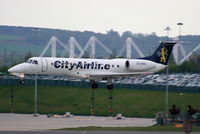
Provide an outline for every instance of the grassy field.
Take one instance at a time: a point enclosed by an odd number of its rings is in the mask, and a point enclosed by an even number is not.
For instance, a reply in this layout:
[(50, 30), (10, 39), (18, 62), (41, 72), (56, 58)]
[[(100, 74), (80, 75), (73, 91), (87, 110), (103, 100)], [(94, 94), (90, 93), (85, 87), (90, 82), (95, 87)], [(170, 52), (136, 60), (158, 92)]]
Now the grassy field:
[[(62, 87), (58, 87), (38, 86), (38, 103), (39, 101), (38, 109), (39, 113), (55, 113), (62, 114), (65, 112), (69, 111), (73, 114), (78, 115), (90, 115), (90, 106), (91, 92), (90, 88), (82, 88)], [(121, 113), (126, 116), (143, 117), (155, 117), (156, 113), (164, 110), (164, 100), (165, 92), (157, 91), (140, 90), (124, 89), (114, 89), (113, 94), (114, 98), (113, 103), (113, 115), (116, 115), (117, 113)], [(14, 101), (15, 105), (14, 108), (14, 112), (21, 113), (34, 113), (34, 86), (14, 86)], [(175, 104), (179, 107), (186, 111), (187, 105), (190, 104), (195, 107), (199, 107), (200, 103), (199, 98), (200, 98), (200, 94), (196, 93), (184, 93), (181, 97), (180, 93), (170, 92), (169, 95), (169, 106)], [(96, 89), (95, 92), (95, 99), (96, 115), (104, 116), (108, 115), (108, 108), (109, 104), (108, 97), (109, 92), (105, 89)], [(11, 98), (10, 100), (11, 91), (12, 87), (8, 86), (0, 86), (0, 112), (10, 112)]]
[[(165, 131), (172, 132), (182, 132), (185, 130), (182, 128), (177, 128), (173, 125), (169, 125), (165, 126), (155, 125), (157, 126), (145, 127), (88, 127), (72, 128), (65, 128), (60, 130), (75, 131), (152, 131), (167, 132)], [(193, 124), (192, 131), (195, 132), (200, 132), (200, 127), (194, 126)]]

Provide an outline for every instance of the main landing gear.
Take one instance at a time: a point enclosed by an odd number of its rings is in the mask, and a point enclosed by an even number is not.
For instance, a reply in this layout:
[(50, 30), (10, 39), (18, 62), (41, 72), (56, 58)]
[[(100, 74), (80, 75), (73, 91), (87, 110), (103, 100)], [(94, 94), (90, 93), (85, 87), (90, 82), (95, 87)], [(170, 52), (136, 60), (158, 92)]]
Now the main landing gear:
[(109, 105), (108, 110), (109, 116), (112, 116), (112, 110), (113, 112), (112, 107), (113, 102), (112, 104), (113, 98), (113, 93), (112, 95), (113, 91), (113, 87), (114, 88), (113, 84), (109, 83), (108, 82), (107, 86), (106, 86), (109, 93), (109, 98), (108, 96), (109, 101)]
[[(98, 88), (98, 84), (94, 81), (91, 81), (91, 115), (95, 115), (95, 95), (94, 90)], [(113, 85), (109, 80), (107, 83), (107, 86), (106, 87), (109, 93), (109, 98), (108, 96), (109, 102), (108, 110), (109, 116), (112, 116), (112, 111), (113, 113), (112, 106), (113, 94), (112, 94), (114, 86)]]
[(94, 94), (94, 90), (98, 88), (98, 84), (94, 81), (91, 81), (91, 88), (92, 86), (91, 95), (91, 115), (95, 115), (95, 105), (94, 101), (95, 97)]

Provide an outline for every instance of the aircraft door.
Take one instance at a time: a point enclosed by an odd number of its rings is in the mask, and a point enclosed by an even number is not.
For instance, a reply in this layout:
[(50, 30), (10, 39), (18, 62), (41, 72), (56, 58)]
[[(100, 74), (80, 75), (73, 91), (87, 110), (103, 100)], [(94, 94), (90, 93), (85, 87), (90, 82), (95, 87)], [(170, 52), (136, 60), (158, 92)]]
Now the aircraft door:
[(42, 67), (41, 72), (47, 72), (48, 68), (48, 63), (46, 58), (41, 58)]

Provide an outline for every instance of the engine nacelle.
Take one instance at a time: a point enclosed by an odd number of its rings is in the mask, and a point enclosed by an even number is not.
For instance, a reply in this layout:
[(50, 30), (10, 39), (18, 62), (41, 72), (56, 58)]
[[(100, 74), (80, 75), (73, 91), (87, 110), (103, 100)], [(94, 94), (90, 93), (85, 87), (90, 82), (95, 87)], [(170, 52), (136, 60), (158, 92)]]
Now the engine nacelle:
[(151, 61), (143, 60), (126, 60), (125, 62), (125, 66), (128, 70), (133, 71), (137, 71), (135, 72), (142, 71), (147, 71), (152, 69), (156, 67), (156, 64)]

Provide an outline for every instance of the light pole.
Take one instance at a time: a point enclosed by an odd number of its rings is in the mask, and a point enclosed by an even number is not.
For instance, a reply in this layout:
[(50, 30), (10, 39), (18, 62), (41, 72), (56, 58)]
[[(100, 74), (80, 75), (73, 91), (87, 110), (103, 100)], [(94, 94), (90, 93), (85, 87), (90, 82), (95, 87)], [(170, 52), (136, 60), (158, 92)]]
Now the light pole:
[(183, 47), (180, 40), (182, 39), (180, 39), (181, 35), (181, 28), (183, 24), (183, 23), (180, 22), (178, 23), (177, 24), (179, 28), (179, 34), (177, 38), (178, 38), (178, 44), (177, 42), (175, 49), (176, 47), (176, 54), (175, 59), (177, 64), (180, 64), (179, 57), (180, 59), (179, 52), (179, 51), (182, 52), (183, 57), (185, 57), (182, 50), (181, 51), (181, 47)]
[[(38, 91), (37, 78), (37, 74), (35, 74), (35, 97), (34, 98), (35, 102), (34, 113), (34, 117), (37, 117), (38, 115), (37, 110), (38, 112)], [(37, 28), (32, 29), (34, 30), (35, 34), (35, 54), (36, 56), (36, 52), (37, 38), (37, 32), (41, 29)]]
[(14, 111), (14, 76), (12, 76), (11, 83), (12, 81), (11, 92), (11, 97), (10, 95), (11, 99), (11, 107), (10, 112), (13, 113)]
[(171, 29), (169, 26), (164, 29), (167, 33), (167, 40), (169, 40), (169, 32)]
[(181, 103), (180, 106), (181, 104), (181, 109), (183, 109), (183, 93), (180, 93), (180, 99)]
[(38, 43), (37, 39), (38, 31), (40, 31), (40, 29), (38, 28), (34, 28), (33, 30), (35, 33), (35, 49), (34, 47), (35, 51), (34, 49), (34, 55), (37, 55), (37, 43)]
[(37, 74), (35, 74), (35, 102), (34, 113), (34, 117), (37, 117), (38, 115), (37, 111), (38, 109), (38, 94), (37, 81)]
[[(165, 97), (165, 120), (168, 116), (168, 97), (169, 99), (168, 90), (168, 83), (169, 71), (168, 66), (167, 64), (166, 71), (166, 84)], [(169, 27), (167, 27), (164, 29), (167, 33), (167, 40), (169, 40), (169, 31), (172, 29)]]
[(184, 24), (182, 23), (177, 23), (177, 24), (179, 27), (179, 39), (180, 41), (181, 31), (181, 26)]

